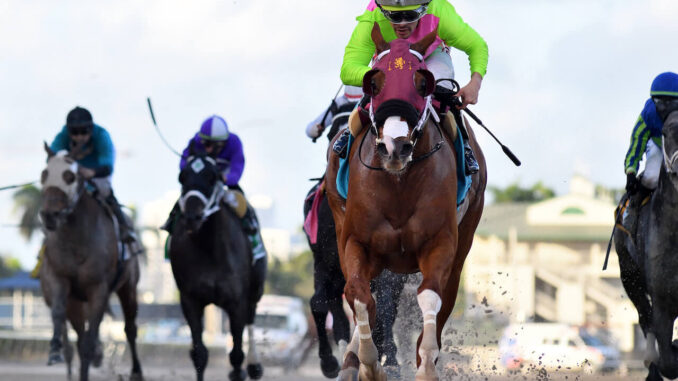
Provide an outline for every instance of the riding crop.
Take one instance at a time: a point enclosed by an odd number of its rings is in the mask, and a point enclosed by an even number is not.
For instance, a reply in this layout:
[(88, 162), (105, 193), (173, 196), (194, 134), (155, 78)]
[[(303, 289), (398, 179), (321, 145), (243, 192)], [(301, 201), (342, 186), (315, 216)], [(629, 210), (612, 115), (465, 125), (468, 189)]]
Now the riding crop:
[(318, 136), (312, 139), (312, 142), (315, 143), (316, 141), (320, 136), (324, 130), (325, 128), (324, 122), (331, 110), (335, 102), (335, 100), (342, 88), (343, 88), (344, 84), (342, 83), (335, 94), (331, 101), (330, 105), (327, 109), (320, 122), (322, 129), (318, 135)]
[(156, 122), (151, 102), (150, 97), (147, 97), (147, 101), (151, 117), (157, 133), (161, 139), (168, 149), (169, 149), (176, 155), (181, 157), (182, 155), (173, 148), (167, 141), (161, 132)]

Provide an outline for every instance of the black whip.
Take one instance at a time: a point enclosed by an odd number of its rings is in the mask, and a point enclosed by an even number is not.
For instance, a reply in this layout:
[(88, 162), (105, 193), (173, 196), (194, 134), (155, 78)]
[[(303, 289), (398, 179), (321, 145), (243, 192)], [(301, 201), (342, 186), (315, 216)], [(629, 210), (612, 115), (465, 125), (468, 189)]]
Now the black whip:
[(343, 88), (344, 84), (342, 83), (335, 94), (331, 101), (330, 106), (328, 107), (321, 120), (320, 123), (322, 126), (322, 128), (318, 136), (312, 139), (312, 142), (315, 143), (317, 139), (321, 136), (325, 129), (325, 120), (330, 112), (332, 108), (332, 107), (335, 103), (335, 100), (342, 88)]
[(168, 149), (178, 156), (182, 156), (179, 152), (174, 149), (167, 141), (161, 132), (156, 122), (151, 102), (150, 97), (147, 97), (147, 101), (151, 117), (157, 133), (161, 139)]

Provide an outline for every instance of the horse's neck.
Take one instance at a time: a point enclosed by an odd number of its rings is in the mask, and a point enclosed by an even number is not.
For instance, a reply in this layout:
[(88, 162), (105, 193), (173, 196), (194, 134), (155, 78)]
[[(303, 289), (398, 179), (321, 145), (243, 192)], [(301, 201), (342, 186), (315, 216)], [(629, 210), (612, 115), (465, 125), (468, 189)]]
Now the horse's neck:
[[(656, 191), (654, 193), (653, 197), (660, 197), (659, 202), (661, 201), (662, 209), (669, 206), (674, 206), (678, 207), (678, 190), (673, 182), (670, 177), (663, 164), (661, 168)], [(671, 210), (672, 212), (675, 210)]]

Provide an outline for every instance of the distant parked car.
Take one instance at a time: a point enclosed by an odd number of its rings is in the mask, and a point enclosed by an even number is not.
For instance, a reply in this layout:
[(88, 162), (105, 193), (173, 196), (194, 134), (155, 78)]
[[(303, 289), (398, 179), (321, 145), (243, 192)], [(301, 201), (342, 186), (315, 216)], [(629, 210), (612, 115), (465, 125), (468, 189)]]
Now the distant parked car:
[(604, 372), (613, 372), (619, 370), (622, 364), (620, 352), (616, 345), (603, 338), (590, 333), (585, 328), (580, 328), (578, 333), (587, 346), (594, 348), (600, 351), (604, 358), (604, 361), (599, 368)]
[(300, 298), (274, 295), (264, 295), (257, 306), (254, 335), (259, 353), (267, 364), (281, 365), (288, 369), (296, 368), (301, 362), (311, 343), (308, 326), (308, 320), (303, 308), (304, 304)]
[(526, 323), (509, 325), (505, 330), (499, 344), (502, 365), (510, 372), (520, 371), (524, 372), (532, 370), (537, 371), (543, 368), (548, 371), (580, 371), (591, 373), (601, 370), (605, 360), (604, 356), (598, 348), (588, 346), (580, 336), (577, 328), (566, 324), (554, 323)]

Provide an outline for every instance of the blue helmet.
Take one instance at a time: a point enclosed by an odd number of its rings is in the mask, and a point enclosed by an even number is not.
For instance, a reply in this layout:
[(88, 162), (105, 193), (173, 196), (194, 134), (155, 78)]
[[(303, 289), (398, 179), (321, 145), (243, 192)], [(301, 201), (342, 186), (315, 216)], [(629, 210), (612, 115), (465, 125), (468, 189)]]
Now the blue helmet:
[(650, 93), (652, 97), (659, 97), (663, 96), (678, 97), (678, 74), (671, 72), (665, 72), (660, 74), (653, 80)]
[(204, 140), (213, 141), (226, 141), (229, 136), (229, 131), (228, 126), (226, 122), (221, 116), (213, 115), (205, 120), (202, 124), (199, 132), (199, 136)]

